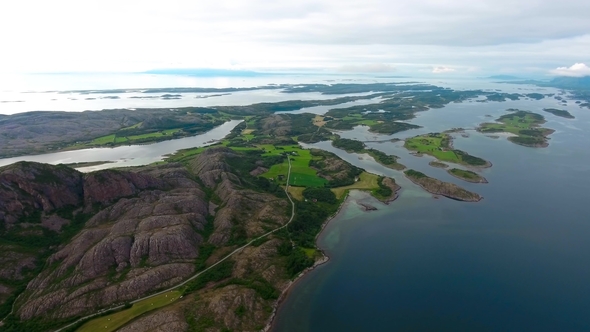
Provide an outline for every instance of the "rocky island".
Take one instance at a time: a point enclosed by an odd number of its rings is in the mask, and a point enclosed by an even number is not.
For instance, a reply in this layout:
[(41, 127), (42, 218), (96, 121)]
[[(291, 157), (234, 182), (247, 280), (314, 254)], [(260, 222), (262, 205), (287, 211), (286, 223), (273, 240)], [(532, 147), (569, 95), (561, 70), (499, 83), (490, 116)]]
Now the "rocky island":
[(429, 177), (423, 173), (410, 169), (403, 172), (412, 182), (413, 182), (432, 194), (444, 196), (456, 200), (468, 202), (479, 202), (482, 198), (480, 195), (466, 190), (454, 184), (445, 182)]
[(476, 173), (472, 171), (454, 168), (451, 169), (447, 171), (450, 175), (451, 175), (458, 178), (468, 182), (477, 183), (488, 183), (488, 181), (483, 177)]

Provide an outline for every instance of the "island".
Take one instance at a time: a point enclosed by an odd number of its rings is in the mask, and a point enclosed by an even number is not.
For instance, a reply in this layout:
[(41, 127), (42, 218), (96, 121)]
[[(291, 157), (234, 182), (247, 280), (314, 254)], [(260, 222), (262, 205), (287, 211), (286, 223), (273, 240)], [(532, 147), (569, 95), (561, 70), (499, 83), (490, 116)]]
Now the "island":
[(471, 202), (479, 202), (482, 198), (480, 195), (466, 190), (454, 184), (445, 182), (429, 177), (423, 173), (411, 169), (403, 171), (407, 178), (427, 191), (435, 195), (439, 195), (460, 201)]
[(543, 111), (554, 114), (554, 115), (565, 118), (569, 119), (573, 119), (575, 118), (572, 114), (565, 110), (556, 109), (552, 108), (544, 108)]
[(431, 161), (430, 160), (429, 165), (436, 168), (447, 168), (450, 167), (446, 164), (436, 161)]
[(481, 158), (473, 156), (464, 151), (452, 148), (452, 136), (446, 133), (431, 133), (429, 134), (421, 135), (406, 139), (404, 146), (407, 150), (414, 151), (417, 155), (426, 154), (435, 157), (440, 161), (444, 161), (474, 167), (482, 168), (491, 167), (491, 163)]
[(554, 130), (540, 127), (540, 125), (546, 122), (543, 116), (539, 114), (527, 111), (513, 109), (509, 109), (510, 114), (502, 115), (500, 118), (496, 119), (497, 123), (482, 123), (477, 129), (479, 132), (488, 134), (504, 132), (516, 135), (507, 139), (513, 143), (529, 147), (548, 147), (548, 136), (554, 132)]
[(476, 173), (472, 171), (455, 168), (453, 168), (447, 171), (447, 172), (451, 175), (458, 178), (468, 182), (477, 183), (488, 183), (488, 181), (483, 177)]

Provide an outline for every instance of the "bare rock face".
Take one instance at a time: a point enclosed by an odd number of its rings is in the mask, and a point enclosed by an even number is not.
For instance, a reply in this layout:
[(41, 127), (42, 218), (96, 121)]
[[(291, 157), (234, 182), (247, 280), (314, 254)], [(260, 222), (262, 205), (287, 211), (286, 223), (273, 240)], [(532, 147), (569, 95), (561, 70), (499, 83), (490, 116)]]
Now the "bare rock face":
[[(50, 257), (47, 262), (56, 268), (46, 270), (29, 283), (18, 312), (23, 319), (49, 315), (54, 318), (62, 318), (84, 313), (114, 303), (119, 303), (136, 298), (178, 282), (192, 274), (194, 270), (194, 261), (198, 256), (198, 248), (203, 240), (198, 231), (203, 229), (208, 206), (201, 190), (183, 188), (167, 192), (156, 190), (141, 192), (138, 197), (121, 199), (116, 203), (101, 211), (87, 222), (87, 227), (69, 243)], [(128, 177), (115, 177), (126, 185), (131, 182)]]
[[(194, 158), (188, 166), (173, 164), (143, 167), (127, 170), (110, 170), (84, 174), (64, 167), (38, 164), (0, 168), (0, 204), (0, 222), (18, 229), (23, 236), (33, 234), (42, 240), (47, 232), (61, 239), (42, 249), (47, 255), (42, 259), (33, 250), (31, 255), (17, 256), (13, 254), (28, 247), (1, 248), (0, 263), (11, 268), (0, 268), (1, 278), (28, 280), (25, 292), (21, 293), (14, 305), (14, 315), (19, 319), (53, 320), (80, 316), (129, 301), (178, 284), (194, 274), (201, 247), (205, 241), (218, 247), (211, 258), (273, 228), (286, 223), (289, 218), (290, 204), (285, 198), (279, 198), (271, 194), (250, 189), (251, 175), (236, 165), (243, 156), (227, 148), (211, 148)], [(188, 329), (189, 315), (196, 319), (210, 314), (220, 326), (226, 326), (235, 330), (254, 331), (269, 317), (271, 299), (262, 297), (256, 287), (239, 284), (229, 284), (218, 289), (207, 287), (198, 302), (190, 295), (171, 306), (143, 316), (124, 327), (122, 331), (183, 331)], [(278, 256), (276, 248), (280, 241), (271, 240), (236, 254), (236, 262), (232, 277), (253, 282), (260, 286), (270, 285), (280, 291), (288, 282), (284, 269), (283, 257)], [(7, 298), (16, 290), (0, 282), (0, 300)], [(41, 212), (38, 223), (21, 219), (30, 210)], [(205, 225), (213, 219), (213, 233), (204, 233)], [(37, 275), (23, 277), (23, 271), (41, 269)], [(199, 305), (197, 311), (191, 304)]]
[(267, 117), (263, 120), (262, 125), (262, 132), (265, 134), (270, 134), (278, 136), (283, 136), (288, 134), (291, 130), (291, 124), (289, 120), (284, 117), (280, 115), (275, 114)]
[(112, 202), (117, 199), (130, 196), (135, 195), (142, 190), (149, 189), (163, 189), (166, 187), (164, 182), (153, 177), (141, 174), (129, 172), (123, 172), (112, 170), (105, 170), (92, 173), (85, 176), (84, 183), (84, 199), (87, 204), (100, 203), (104, 204)]
[(215, 214), (214, 231), (210, 237), (209, 242), (216, 245), (224, 245), (232, 241), (232, 232), (239, 220), (248, 220), (240, 229), (243, 229), (243, 236), (250, 237), (264, 233), (263, 224), (267, 222), (281, 224), (287, 221), (284, 213), (279, 213), (288, 207), (286, 202), (272, 195), (241, 188), (241, 181), (231, 170), (226, 161), (229, 158), (238, 158), (234, 151), (227, 148), (213, 148), (207, 150), (192, 161), (191, 166), (193, 171), (207, 187), (213, 190), (222, 202)]
[(0, 169), (0, 222), (10, 229), (21, 217), (29, 217), (36, 212), (47, 213), (68, 206), (76, 206), (82, 204), (83, 198), (82, 173), (65, 166), (54, 166), (36, 163), (20, 162)]

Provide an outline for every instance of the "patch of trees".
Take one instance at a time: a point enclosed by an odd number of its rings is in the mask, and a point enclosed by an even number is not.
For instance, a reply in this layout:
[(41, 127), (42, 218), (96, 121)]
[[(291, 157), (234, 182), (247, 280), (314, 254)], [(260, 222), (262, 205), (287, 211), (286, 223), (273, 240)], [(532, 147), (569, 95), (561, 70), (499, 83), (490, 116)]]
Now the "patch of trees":
[(337, 139), (332, 141), (332, 145), (335, 147), (342, 149), (348, 152), (360, 152), (364, 150), (365, 146), (362, 142), (355, 140), (343, 138), (339, 138)]
[(463, 151), (459, 150), (453, 150), (454, 153), (464, 162), (470, 165), (477, 166), (483, 166), (487, 164), (487, 161), (481, 158), (473, 156)]
[(420, 178), (429, 178), (425, 174), (418, 171), (416, 171), (412, 169), (409, 169), (403, 172), (407, 175), (407, 176), (419, 179)]
[(380, 197), (389, 197), (393, 194), (393, 190), (388, 186), (387, 186), (383, 183), (384, 177), (382, 176), (381, 175), (378, 179), (378, 184), (379, 188), (374, 190), (374, 194), (375, 194)]
[(183, 295), (186, 295), (201, 289), (205, 287), (208, 283), (220, 281), (227, 278), (231, 277), (233, 269), (235, 263), (232, 259), (227, 259), (212, 268), (193, 280), (189, 282), (186, 286), (182, 291)]
[(324, 221), (331, 215), (336, 212), (338, 205), (320, 202), (316, 203), (302, 201), (304, 202), (295, 202), (296, 206), (296, 213), (293, 221), (289, 224), (288, 229), (291, 238), (295, 243), (297, 245), (303, 247), (314, 247), (315, 243), (315, 235), (319, 232)]
[(315, 200), (319, 202), (323, 202), (331, 204), (338, 203), (335, 195), (329, 188), (321, 187), (313, 188), (315, 187), (307, 187), (303, 192), (304, 197), (309, 200)]

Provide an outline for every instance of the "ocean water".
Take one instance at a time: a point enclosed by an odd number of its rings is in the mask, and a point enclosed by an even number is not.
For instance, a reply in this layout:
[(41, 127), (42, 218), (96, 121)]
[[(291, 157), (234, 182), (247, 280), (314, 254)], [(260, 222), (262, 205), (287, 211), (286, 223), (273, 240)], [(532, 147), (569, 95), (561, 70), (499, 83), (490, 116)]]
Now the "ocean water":
[[(412, 157), (400, 142), (366, 143), (371, 147), (400, 156), (401, 163), (442, 180), (456, 183), (485, 197), (480, 203), (464, 203), (442, 198), (436, 199), (403, 177), (402, 173), (381, 166), (365, 155), (349, 154), (323, 142), (312, 146), (334, 152), (346, 160), (371, 172), (394, 177), (403, 188), (397, 201), (385, 206), (363, 192), (353, 192), (338, 216), (330, 222), (317, 242), (332, 259), (298, 281), (280, 308), (274, 331), (589, 331), (590, 327), (590, 196), (590, 110), (580, 108), (570, 100), (565, 107), (551, 97), (539, 101), (530, 100), (480, 103), (473, 100), (419, 113), (411, 122), (423, 127), (389, 136), (370, 133), (365, 126), (339, 133), (342, 137), (379, 141), (460, 127), (468, 128), (468, 138), (455, 135), (455, 147), (491, 161), (494, 167), (481, 171), (490, 184), (470, 184), (450, 176), (443, 170), (427, 166), (432, 157)], [(0, 114), (11, 114), (31, 110), (51, 110), (79, 111), (102, 108), (208, 106), (282, 100), (283, 94), (272, 89), (205, 98), (184, 95), (180, 100), (150, 101), (138, 106), (132, 98), (87, 100), (76, 95), (58, 94), (49, 91), (92, 89), (168, 87), (220, 87), (257, 86), (275, 83), (391, 82), (385, 78), (304, 77), (218, 78), (173, 77), (158, 75), (84, 75), (61, 77), (49, 76), (0, 81)], [(114, 160), (118, 166), (150, 163), (177, 149), (205, 144), (212, 139), (223, 137), (231, 128), (223, 127), (201, 137), (162, 142), (150, 145), (74, 151), (21, 158), (51, 163)], [(469, 129), (504, 114), (507, 108), (519, 108), (539, 112), (547, 118), (545, 126), (556, 130), (547, 149), (533, 149), (512, 144), (504, 138), (493, 139)], [(420, 80), (428, 83), (459, 89), (502, 90), (506, 92), (561, 93), (554, 89), (467, 80)], [(573, 121), (540, 112), (545, 106), (566, 109), (577, 117)], [(363, 212), (356, 201), (368, 201), (379, 211)], [(317, 94), (289, 95), (283, 100), (327, 97)], [(307, 110), (321, 115), (328, 107)], [(2, 160), (2, 165), (17, 160)]]
[[(341, 151), (324, 142), (314, 146), (336, 153), (350, 162), (373, 172), (394, 177), (403, 188), (399, 199), (389, 205), (380, 204), (365, 193), (354, 192), (339, 215), (331, 221), (318, 239), (318, 244), (331, 258), (329, 262), (312, 271), (295, 284), (280, 308), (273, 331), (590, 331), (590, 234), (590, 111), (571, 104), (566, 108), (577, 117), (572, 121), (541, 112), (548, 121), (544, 126), (555, 129), (548, 148), (536, 149), (516, 145), (503, 138), (493, 139), (472, 131), (467, 139), (455, 134), (455, 147), (491, 161), (494, 166), (481, 172), (490, 184), (471, 184), (449, 176), (445, 171), (427, 165), (431, 158), (412, 156), (397, 143), (368, 143), (371, 147), (399, 155), (403, 164), (445, 181), (454, 182), (485, 197), (480, 203), (465, 203), (443, 198), (435, 199), (404, 178), (401, 173), (382, 167), (367, 157)], [(392, 137), (404, 137), (461, 126), (466, 128), (495, 118), (511, 106), (538, 112), (542, 107), (555, 106), (556, 101), (548, 98), (543, 100), (496, 103), (463, 103), (421, 113), (412, 122), (425, 127), (412, 132), (400, 133)], [(370, 139), (376, 138), (366, 128), (359, 127), (341, 136)], [(356, 200), (368, 200), (380, 210), (363, 213)], [(390, 137), (376, 135), (379, 140)]]

